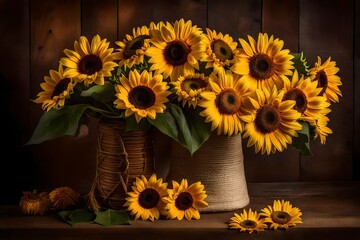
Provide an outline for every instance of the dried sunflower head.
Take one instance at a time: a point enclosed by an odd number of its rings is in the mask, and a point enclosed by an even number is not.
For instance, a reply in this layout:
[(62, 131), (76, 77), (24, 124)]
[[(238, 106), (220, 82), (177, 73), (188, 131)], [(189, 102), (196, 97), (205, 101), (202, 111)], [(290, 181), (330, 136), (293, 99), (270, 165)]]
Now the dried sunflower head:
[(41, 193), (25, 191), (22, 196), (20, 200), (19, 206), (21, 210), (24, 214), (31, 215), (42, 215), (49, 209), (51, 204), (50, 205), (49, 197), (47, 192), (43, 192)]
[(54, 207), (58, 210), (64, 210), (79, 204), (80, 194), (73, 189), (69, 187), (59, 187), (50, 192), (49, 197), (50, 200)]

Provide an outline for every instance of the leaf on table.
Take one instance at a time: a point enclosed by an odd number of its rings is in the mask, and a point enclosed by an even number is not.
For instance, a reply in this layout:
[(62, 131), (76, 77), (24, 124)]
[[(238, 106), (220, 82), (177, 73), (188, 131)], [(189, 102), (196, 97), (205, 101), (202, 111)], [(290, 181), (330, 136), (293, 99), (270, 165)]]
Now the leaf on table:
[(87, 209), (77, 209), (73, 210), (65, 211), (58, 212), (58, 216), (65, 222), (73, 226), (79, 223), (88, 222), (93, 222), (96, 216), (93, 212)]
[(94, 222), (95, 222), (104, 226), (121, 225), (126, 224), (130, 224), (130, 220), (128, 215), (126, 212), (117, 210), (110, 209), (106, 209), (108, 210), (97, 212), (96, 214), (96, 218)]

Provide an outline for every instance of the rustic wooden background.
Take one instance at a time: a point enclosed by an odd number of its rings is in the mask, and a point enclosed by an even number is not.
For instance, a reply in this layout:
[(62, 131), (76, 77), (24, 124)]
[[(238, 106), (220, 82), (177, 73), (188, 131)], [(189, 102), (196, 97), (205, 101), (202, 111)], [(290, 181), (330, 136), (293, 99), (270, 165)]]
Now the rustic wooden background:
[(291, 147), (285, 152), (269, 156), (255, 155), (254, 150), (244, 147), (246, 178), (250, 182), (337, 181), (359, 180), (360, 132), (358, 125), (360, 121), (360, 47), (360, 3), (355, 0), (222, 0), (155, 0), (151, 1), (141, 0), (0, 0), (0, 35), (1, 62), (0, 66), (1, 92), (1, 157), (0, 170), (1, 202), (17, 201), (21, 191), (36, 188), (49, 188), (62, 185), (77, 187), (87, 187), (93, 180), (95, 165), (96, 139), (96, 122), (91, 123), (89, 136), (76, 139), (67, 137), (33, 146), (22, 146), (31, 135), (42, 113), (40, 105), (31, 102), (40, 90), (40, 84), (50, 69), (57, 69), (58, 59), (63, 56), (63, 48), (73, 48), (73, 42), (83, 35), (91, 39), (95, 33), (111, 41), (120, 40), (135, 27), (159, 21), (172, 21), (182, 18), (192, 20), (194, 24), (204, 28), (208, 27), (231, 35), (235, 39), (249, 35), (256, 37), (259, 32), (266, 32), (285, 41), (285, 47), (294, 52), (304, 51), (309, 63), (313, 63), (319, 55), (325, 60), (330, 55), (340, 68), (339, 74), (343, 82), (342, 90), (343, 96), (339, 104), (333, 104), (329, 126), (335, 131), (327, 140), (326, 145), (320, 145), (317, 141), (312, 143), (313, 156), (303, 158)]

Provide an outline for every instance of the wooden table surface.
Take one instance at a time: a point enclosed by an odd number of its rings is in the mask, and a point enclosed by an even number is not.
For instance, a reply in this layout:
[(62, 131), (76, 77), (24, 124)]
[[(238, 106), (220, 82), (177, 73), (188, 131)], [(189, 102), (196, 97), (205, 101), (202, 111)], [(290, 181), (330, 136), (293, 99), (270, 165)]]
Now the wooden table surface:
[(295, 206), (300, 208), (303, 214), (303, 223), (286, 230), (271, 230), (250, 234), (228, 229), (226, 224), (234, 212), (238, 212), (242, 210), (220, 213), (203, 213), (200, 220), (158, 220), (153, 222), (140, 220), (132, 221), (130, 225), (121, 225), (106, 227), (97, 224), (87, 223), (81, 223), (73, 227), (59, 220), (55, 214), (42, 216), (24, 216), (17, 206), (0, 206), (0, 239), (15, 240), (30, 239), (43, 240), (72, 239), (76, 240), (111, 239), (124, 239), (128, 240), (143, 239), (227, 239), (255, 239), (278, 240), (287, 239), (295, 240), (299, 239), (306, 240), (328, 240), (332, 239), (341, 240), (360, 240), (360, 182), (293, 182), (291, 183), (248, 183), (248, 189), (251, 203), (245, 209), (251, 208), (258, 211), (272, 203), (274, 199), (280, 199), (289, 200)]

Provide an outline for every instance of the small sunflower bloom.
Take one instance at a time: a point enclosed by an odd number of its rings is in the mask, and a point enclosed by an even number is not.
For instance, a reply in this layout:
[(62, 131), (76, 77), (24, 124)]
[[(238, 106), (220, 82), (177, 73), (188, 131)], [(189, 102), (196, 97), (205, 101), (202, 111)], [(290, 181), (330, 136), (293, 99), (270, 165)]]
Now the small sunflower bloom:
[(52, 70), (49, 71), (49, 76), (44, 77), (45, 82), (41, 83), (40, 86), (43, 91), (39, 92), (36, 99), (32, 101), (36, 103), (42, 104), (42, 109), (48, 111), (54, 108), (55, 109), (64, 106), (66, 99), (70, 98), (70, 94), (71, 94), (75, 85), (72, 79), (68, 78), (64, 76), (63, 66), (60, 64), (58, 68), (58, 71)]
[(159, 29), (155, 29), (149, 32), (151, 36), (150, 41), (152, 44), (147, 50), (146, 55), (150, 57), (149, 61), (152, 65), (150, 68), (151, 71), (156, 71), (156, 73), (162, 73), (166, 80), (169, 76), (171, 81), (176, 81), (179, 76), (184, 76), (194, 74), (195, 70), (199, 70), (199, 62), (202, 58), (205, 51), (205, 46), (203, 42), (204, 38), (203, 31), (189, 20), (185, 22), (184, 18), (176, 21), (173, 24), (169, 22), (159, 25)]
[(251, 90), (260, 89), (262, 90), (266, 88), (269, 92), (274, 85), (280, 90), (283, 86), (283, 82), (282, 75), (291, 76), (292, 72), (291, 70), (295, 68), (291, 60), (295, 57), (290, 54), (290, 49), (283, 49), (284, 45), (284, 41), (271, 35), (270, 38), (267, 33), (259, 33), (257, 40), (248, 35), (248, 42), (242, 38), (238, 38), (244, 52), (240, 57), (239, 61), (234, 64), (231, 68), (233, 72), (242, 76), (242, 78), (250, 83)]
[(277, 151), (282, 152), (288, 145), (292, 143), (292, 137), (296, 137), (298, 136), (296, 131), (302, 129), (301, 125), (298, 121), (301, 115), (301, 113), (293, 109), (296, 103), (294, 100), (286, 100), (282, 101), (283, 97), (283, 92), (279, 93), (275, 86), (270, 93), (265, 88), (264, 91), (257, 89), (251, 97), (246, 102), (245, 106), (249, 111), (251, 117), (249, 117), (250, 121), (247, 122), (243, 135), (244, 138), (248, 138), (247, 147), (255, 146), (255, 153), (261, 152), (261, 154), (267, 153), (268, 155)]
[(199, 208), (204, 208), (208, 206), (208, 204), (205, 200), (207, 196), (204, 185), (199, 182), (194, 183), (189, 186), (187, 179), (182, 179), (180, 184), (173, 180), (172, 183), (173, 188), (168, 190), (168, 197), (165, 197), (164, 200), (166, 204), (167, 216), (168, 219), (176, 219), (181, 220), (185, 217), (187, 220), (196, 219), (196, 220), (200, 219), (200, 215)]
[(313, 129), (314, 135), (314, 140), (318, 138), (320, 139), (320, 143), (324, 145), (326, 143), (326, 139), (328, 136), (329, 135), (333, 133), (332, 128), (331, 130), (328, 126), (328, 123), (330, 120), (327, 114), (331, 112), (331, 109), (327, 108), (325, 108), (321, 113), (321, 115), (317, 118), (316, 119), (312, 118), (309, 118), (303, 119), (308, 122)]
[[(146, 51), (150, 46), (150, 28), (146, 26), (140, 26), (142, 27), (133, 28), (132, 35), (126, 34), (124, 41), (117, 41), (115, 42), (120, 48), (116, 50), (120, 52), (120, 59), (119, 66), (125, 68), (123, 69), (131, 68), (135, 65), (138, 65), (144, 63), (144, 59)], [(150, 27), (154, 29), (156, 25), (151, 22)]]
[(340, 68), (336, 67), (336, 61), (332, 61), (330, 56), (323, 64), (321, 59), (318, 55), (317, 61), (314, 67), (309, 69), (309, 73), (311, 80), (316, 82), (318, 87), (322, 88), (320, 95), (325, 97), (331, 102), (339, 102), (339, 96), (342, 96), (341, 90), (338, 87), (342, 85), (341, 78), (337, 74)]
[(197, 73), (193, 75), (189, 75), (185, 77), (184, 76), (180, 76), (177, 81), (171, 82), (171, 83), (174, 87), (174, 91), (178, 97), (178, 101), (181, 102), (183, 107), (187, 104), (189, 108), (191, 105), (193, 108), (197, 108), (196, 107), (200, 101), (201, 97), (201, 93), (209, 89), (209, 83), (208, 85), (209, 79), (208, 81), (209, 78), (203, 74), (199, 74)]
[(127, 192), (128, 196), (126, 199), (127, 202), (124, 205), (130, 213), (131, 215), (135, 215), (135, 220), (139, 219), (146, 220), (154, 221), (155, 219), (159, 219), (160, 215), (166, 215), (165, 207), (165, 203), (162, 199), (167, 196), (167, 183), (163, 182), (162, 178), (157, 178), (156, 174), (152, 174), (152, 176), (148, 179), (143, 175), (139, 179), (138, 176), (133, 184), (131, 192)]
[(293, 108), (294, 109), (301, 113), (300, 119), (307, 118), (311, 117), (315, 119), (319, 117), (322, 113), (324, 108), (329, 108), (330, 104), (325, 97), (319, 95), (321, 89), (317, 87), (317, 83), (310, 80), (310, 78), (304, 78), (304, 76), (299, 77), (297, 70), (295, 70), (293, 75), (291, 81), (286, 77), (284, 77), (284, 88), (281, 90), (285, 92), (282, 100), (294, 100), (295, 104)]
[(29, 215), (42, 215), (47, 211), (50, 209), (51, 203), (50, 204), (48, 193), (46, 192), (39, 193), (26, 191), (27, 192), (23, 192), (23, 194), (20, 200), (19, 205), (20, 208), (23, 213)]
[(209, 82), (211, 91), (205, 91), (201, 93), (202, 99), (198, 105), (204, 109), (199, 113), (201, 117), (205, 117), (205, 122), (211, 122), (211, 129), (213, 132), (216, 128), (218, 136), (224, 134), (229, 136), (236, 135), (242, 132), (244, 128), (244, 118), (246, 114), (243, 110), (243, 106), (246, 98), (249, 93), (248, 88), (248, 84), (234, 75), (229, 70), (219, 74), (218, 77), (214, 74), (210, 76)]
[(296, 207), (293, 207), (291, 203), (289, 201), (281, 200), (274, 200), (273, 205), (262, 209), (260, 215), (265, 218), (264, 219), (265, 223), (267, 223), (271, 225), (268, 227), (275, 230), (279, 228), (286, 229), (287, 229), (296, 225), (297, 224), (301, 224), (302, 222), (302, 213), (300, 209)]
[(264, 223), (265, 219), (260, 219), (260, 214), (257, 213), (257, 211), (252, 211), (251, 207), (248, 212), (244, 209), (242, 213), (238, 214), (239, 213), (234, 213), (234, 216), (230, 218), (229, 225), (228, 225), (230, 229), (240, 230), (240, 232), (244, 232), (246, 231), (250, 233), (248, 234), (253, 234), (251, 233), (256, 232), (264, 231), (267, 227), (268, 226)]
[(65, 210), (75, 206), (79, 203), (80, 195), (80, 194), (73, 189), (69, 187), (59, 187), (52, 190), (49, 194), (49, 198), (53, 206), (58, 210)]
[(240, 58), (241, 51), (237, 48), (238, 43), (234, 41), (232, 37), (228, 34), (224, 34), (220, 32), (218, 33), (214, 30), (206, 28), (206, 32), (204, 42), (206, 46), (206, 50), (203, 58), (202, 59), (203, 62), (207, 62), (205, 68), (212, 68), (214, 73), (220, 73), (218, 72), (229, 70), (232, 65)]
[(95, 35), (92, 39), (91, 44), (85, 36), (81, 36), (79, 40), (74, 42), (74, 47), (75, 51), (67, 49), (64, 50), (64, 52), (67, 56), (60, 59), (60, 63), (66, 67), (64, 71), (64, 75), (69, 78), (74, 78), (76, 82), (82, 82), (85, 86), (89, 86), (93, 84), (104, 85), (104, 78), (112, 76), (111, 72), (118, 65), (115, 60), (119, 59), (119, 53), (113, 53), (114, 49), (113, 48), (109, 48), (110, 42), (108, 42), (106, 38), (101, 39), (99, 35)]
[(167, 97), (172, 93), (166, 89), (170, 88), (164, 80), (163, 82), (163, 76), (159, 74), (154, 75), (146, 70), (144, 70), (140, 73), (136, 70), (129, 72), (129, 77), (123, 76), (120, 79), (120, 84), (115, 86), (117, 100), (113, 101), (117, 109), (125, 109), (125, 117), (128, 117), (134, 114), (138, 124), (142, 118), (148, 117), (151, 119), (155, 119), (157, 113), (163, 113), (166, 108), (165, 103), (169, 101)]

